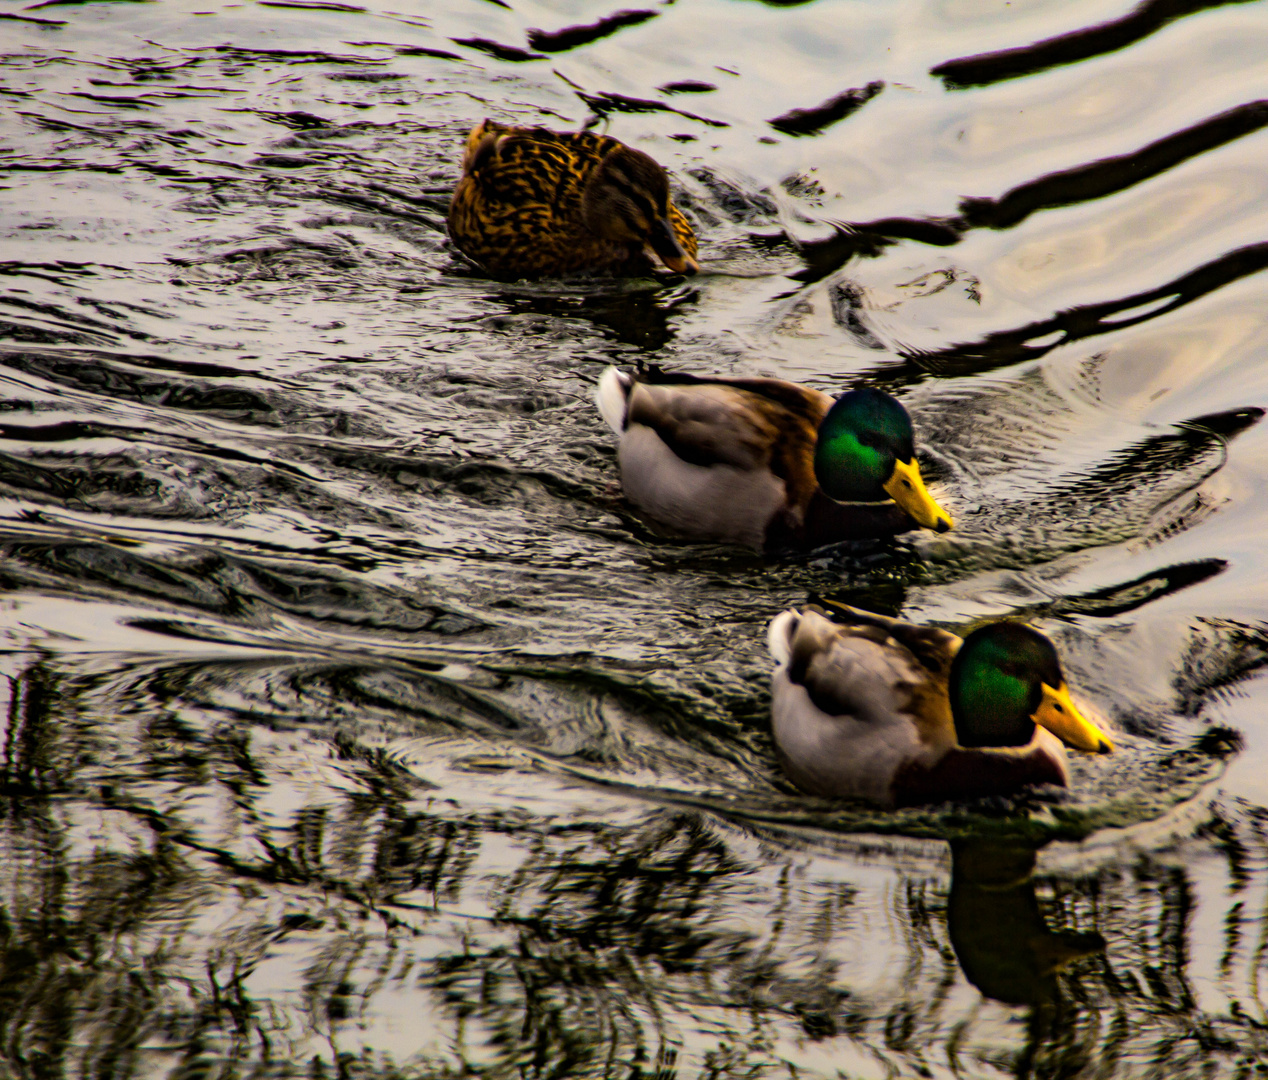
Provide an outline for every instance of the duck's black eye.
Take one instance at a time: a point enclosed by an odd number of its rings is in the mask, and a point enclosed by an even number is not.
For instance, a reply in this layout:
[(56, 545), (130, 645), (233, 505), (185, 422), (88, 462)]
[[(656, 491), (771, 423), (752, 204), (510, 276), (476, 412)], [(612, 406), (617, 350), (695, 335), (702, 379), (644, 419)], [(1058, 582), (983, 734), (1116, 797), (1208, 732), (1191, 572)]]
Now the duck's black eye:
[(1053, 706), (1054, 711), (1058, 713), (1064, 713), (1065, 711), (1063, 706), (1058, 703), (1054, 703)]
[(904, 478), (902, 482), (904, 487), (908, 489), (912, 489), (912, 485), (910, 481)]

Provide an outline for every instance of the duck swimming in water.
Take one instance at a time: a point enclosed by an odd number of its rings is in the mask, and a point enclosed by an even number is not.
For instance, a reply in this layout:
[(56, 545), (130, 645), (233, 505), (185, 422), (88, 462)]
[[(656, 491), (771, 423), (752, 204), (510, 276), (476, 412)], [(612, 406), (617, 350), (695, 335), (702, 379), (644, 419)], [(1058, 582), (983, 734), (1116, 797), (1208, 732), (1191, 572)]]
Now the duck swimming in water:
[(625, 275), (644, 275), (660, 264), (677, 273), (696, 273), (697, 239), (685, 216), (671, 201), (666, 171), (647, 154), (609, 137), (587, 132), (556, 132), (540, 127), (512, 127), (486, 119), (470, 131), (463, 162), (463, 173), (452, 196), (448, 217), (449, 234), (457, 248), (492, 277), (509, 280), (597, 271)]
[(951, 517), (926, 491), (914, 453), (914, 433), (906, 409), (893, 396), (867, 387), (837, 397), (783, 380), (764, 378), (703, 378), (648, 369), (633, 376), (610, 366), (600, 379), (596, 395), (599, 410), (620, 439), (618, 457), (625, 495), (650, 518), (686, 537), (739, 544), (756, 549), (811, 548), (839, 541), (891, 535), (919, 526), (942, 531), (952, 528)]
[(834, 605), (835, 623), (813, 608), (780, 613), (769, 626), (768, 645), (778, 665), (772, 676), (772, 732), (784, 770), (800, 789), (823, 796), (857, 798), (888, 807), (1013, 793), (1031, 784), (1069, 785), (1064, 744), (1086, 752), (1111, 752), (1111, 739), (1080, 713), (1071, 699), (1054, 645), (1044, 634), (1024, 624), (1005, 620), (980, 627), (963, 639), (947, 631)]

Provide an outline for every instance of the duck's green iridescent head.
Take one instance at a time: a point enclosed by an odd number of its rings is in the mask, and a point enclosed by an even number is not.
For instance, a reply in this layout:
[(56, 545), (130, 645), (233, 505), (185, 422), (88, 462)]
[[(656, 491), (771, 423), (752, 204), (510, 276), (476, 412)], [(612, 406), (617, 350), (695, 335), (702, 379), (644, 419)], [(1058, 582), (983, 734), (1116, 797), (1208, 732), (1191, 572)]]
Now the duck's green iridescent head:
[(1113, 747), (1108, 737), (1082, 715), (1071, 701), (1055, 647), (1047, 637), (1025, 624), (1004, 621), (982, 627), (969, 634), (952, 663), (949, 679), (949, 695), (958, 744), (965, 747), (1002, 747), (1026, 745), (1034, 736), (1037, 722), (1075, 749), (1108, 753)]
[(927, 492), (914, 456), (914, 435), (908, 411), (893, 396), (872, 388), (860, 388), (840, 395), (819, 427), (814, 460), (815, 475), (823, 492), (833, 499), (846, 502), (873, 502), (891, 498), (921, 526), (942, 532), (952, 528), (951, 518)]

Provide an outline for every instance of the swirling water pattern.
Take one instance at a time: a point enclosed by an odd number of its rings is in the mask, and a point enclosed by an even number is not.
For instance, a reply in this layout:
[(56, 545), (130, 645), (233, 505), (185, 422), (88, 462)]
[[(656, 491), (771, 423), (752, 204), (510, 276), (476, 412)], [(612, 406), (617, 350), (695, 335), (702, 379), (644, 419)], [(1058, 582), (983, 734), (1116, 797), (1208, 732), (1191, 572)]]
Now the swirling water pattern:
[[(325, 0), (41, 4), (0, 12), (0, 275), (0, 536), (6, 714), (0, 782), (0, 1073), (16, 1076), (1251, 1076), (1264, 1067), (1268, 883), (1268, 737), (1261, 672), (1268, 657), (1266, 374), (1268, 12), (1262, 2), (994, 3), (971, 0), (657, 3), (635, 9), (493, 0), (412, 12)], [(1058, 638), (1073, 680), (1118, 731), (1119, 754), (1077, 763), (1069, 795), (884, 815), (799, 797), (778, 775), (767, 731), (765, 621), (814, 595), (957, 626), (984, 615), (1024, 614)], [(867, 381), (907, 400), (956, 531), (777, 562), (660, 537), (620, 501), (611, 439), (589, 400), (604, 365), (643, 362), (799, 379), (830, 390)], [(665, 163), (702, 236), (703, 275), (690, 281), (490, 283), (453, 258), (442, 224), (465, 130), (482, 116), (567, 127), (596, 120)]]

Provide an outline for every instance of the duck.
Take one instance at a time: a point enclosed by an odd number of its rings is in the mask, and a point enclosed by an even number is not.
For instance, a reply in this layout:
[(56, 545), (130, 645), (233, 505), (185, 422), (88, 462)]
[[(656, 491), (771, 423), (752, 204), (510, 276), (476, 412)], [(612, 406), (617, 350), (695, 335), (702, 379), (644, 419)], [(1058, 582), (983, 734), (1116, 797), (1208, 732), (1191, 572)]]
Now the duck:
[(949, 632), (834, 604), (832, 619), (815, 606), (784, 611), (768, 627), (768, 647), (777, 664), (772, 675), (772, 735), (784, 772), (801, 791), (825, 797), (859, 799), (886, 809), (1015, 793), (1034, 784), (1070, 785), (1066, 747), (1093, 753), (1112, 752), (1111, 738), (1080, 712), (1071, 698), (1054, 644), (1043, 633), (1024, 623), (1005, 619), (980, 626), (963, 638)]
[(758, 551), (807, 550), (845, 541), (889, 536), (921, 527), (941, 532), (952, 528), (952, 517), (929, 495), (914, 454), (914, 434), (908, 411), (891, 394), (865, 386), (837, 396), (784, 380), (758, 377), (703, 377), (663, 371), (652, 364), (633, 374), (610, 366), (599, 379), (595, 395), (599, 412), (619, 438), (618, 461), (624, 494), (647, 518), (685, 538), (734, 544)]
[(666, 171), (650, 156), (611, 137), (590, 132), (557, 132), (541, 127), (507, 126), (486, 118), (469, 132), (459, 181), (452, 195), (447, 219), (450, 238), (459, 251), (493, 278), (508, 280), (562, 276), (584, 272), (607, 272), (619, 275), (647, 275), (660, 265), (679, 275), (698, 272), (696, 233), (681, 210), (672, 203)]

